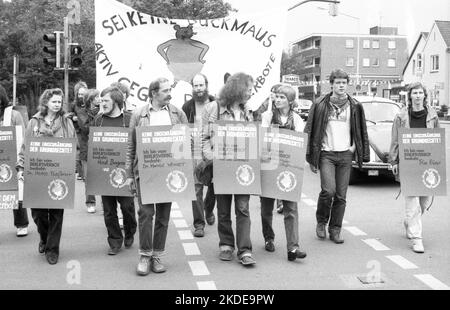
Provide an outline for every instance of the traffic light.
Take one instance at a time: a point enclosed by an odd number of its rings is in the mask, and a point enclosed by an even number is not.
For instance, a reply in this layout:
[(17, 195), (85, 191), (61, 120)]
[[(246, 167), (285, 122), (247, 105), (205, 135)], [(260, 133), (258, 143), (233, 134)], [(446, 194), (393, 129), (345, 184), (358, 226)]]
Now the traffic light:
[(44, 34), (42, 39), (46, 42), (50, 43), (50, 45), (44, 46), (43, 50), (44, 52), (49, 54), (50, 55), (43, 59), (44, 64), (53, 66), (53, 67), (57, 68), (61, 68), (61, 32), (59, 32), (55, 31), (54, 33), (50, 34)]
[(336, 3), (329, 3), (329, 15), (335, 17), (338, 15), (338, 4)]
[(81, 66), (83, 61), (82, 58), (82, 54), (83, 50), (79, 45), (78, 43), (71, 43), (70, 50), (70, 67), (73, 68), (77, 68)]

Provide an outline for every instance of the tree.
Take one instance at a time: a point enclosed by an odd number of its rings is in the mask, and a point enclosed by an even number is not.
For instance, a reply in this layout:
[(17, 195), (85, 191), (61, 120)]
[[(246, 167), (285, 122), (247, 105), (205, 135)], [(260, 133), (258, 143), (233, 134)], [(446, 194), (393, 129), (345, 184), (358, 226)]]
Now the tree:
[(295, 74), (299, 75), (301, 68), (301, 63), (299, 58), (297, 57), (291, 56), (287, 53), (283, 51), (281, 63), (281, 75)]

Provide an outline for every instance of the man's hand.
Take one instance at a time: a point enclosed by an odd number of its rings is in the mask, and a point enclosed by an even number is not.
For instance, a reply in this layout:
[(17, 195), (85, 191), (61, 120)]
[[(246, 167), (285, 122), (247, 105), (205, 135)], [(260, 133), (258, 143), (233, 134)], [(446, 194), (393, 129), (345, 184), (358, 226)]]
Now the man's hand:
[(317, 174), (318, 170), (317, 168), (311, 165), (309, 165), (311, 170), (314, 174)]
[(399, 172), (398, 168), (398, 164), (396, 164), (392, 166), (392, 171), (395, 176), (397, 176)]
[(125, 184), (129, 187), (131, 193), (135, 195), (136, 195), (136, 188), (135, 183), (133, 178), (128, 178)]
[(18, 171), (17, 175), (17, 179), (20, 181), (24, 181), (23, 172), (23, 170), (19, 170), (21, 171)]

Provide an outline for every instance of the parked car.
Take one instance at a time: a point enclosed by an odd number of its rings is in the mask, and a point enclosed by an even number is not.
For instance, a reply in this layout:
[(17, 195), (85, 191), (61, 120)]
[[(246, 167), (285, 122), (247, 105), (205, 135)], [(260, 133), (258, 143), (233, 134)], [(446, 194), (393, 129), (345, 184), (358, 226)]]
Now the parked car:
[(313, 103), (312, 102), (312, 101), (304, 99), (297, 99), (297, 102), (298, 104), (294, 109), (301, 117), (304, 121), (307, 121), (310, 109)]
[(389, 162), (389, 153), (391, 141), (391, 135), (394, 118), (400, 112), (402, 105), (391, 100), (379, 97), (361, 96), (356, 96), (355, 99), (363, 105), (365, 114), (370, 146), (370, 162), (366, 163), (360, 169), (357, 163), (353, 161), (350, 179), (350, 184), (354, 184), (363, 176), (377, 177), (383, 175), (385, 175), (393, 177), (392, 168)]

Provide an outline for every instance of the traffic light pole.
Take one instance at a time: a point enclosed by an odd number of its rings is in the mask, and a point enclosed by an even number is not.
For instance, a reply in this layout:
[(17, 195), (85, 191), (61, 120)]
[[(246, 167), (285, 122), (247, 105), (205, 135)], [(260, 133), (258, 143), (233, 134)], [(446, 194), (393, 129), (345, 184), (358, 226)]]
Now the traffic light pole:
[(64, 19), (64, 87), (65, 101), (64, 101), (67, 107), (69, 106), (69, 52), (70, 32), (68, 19), (66, 16)]

